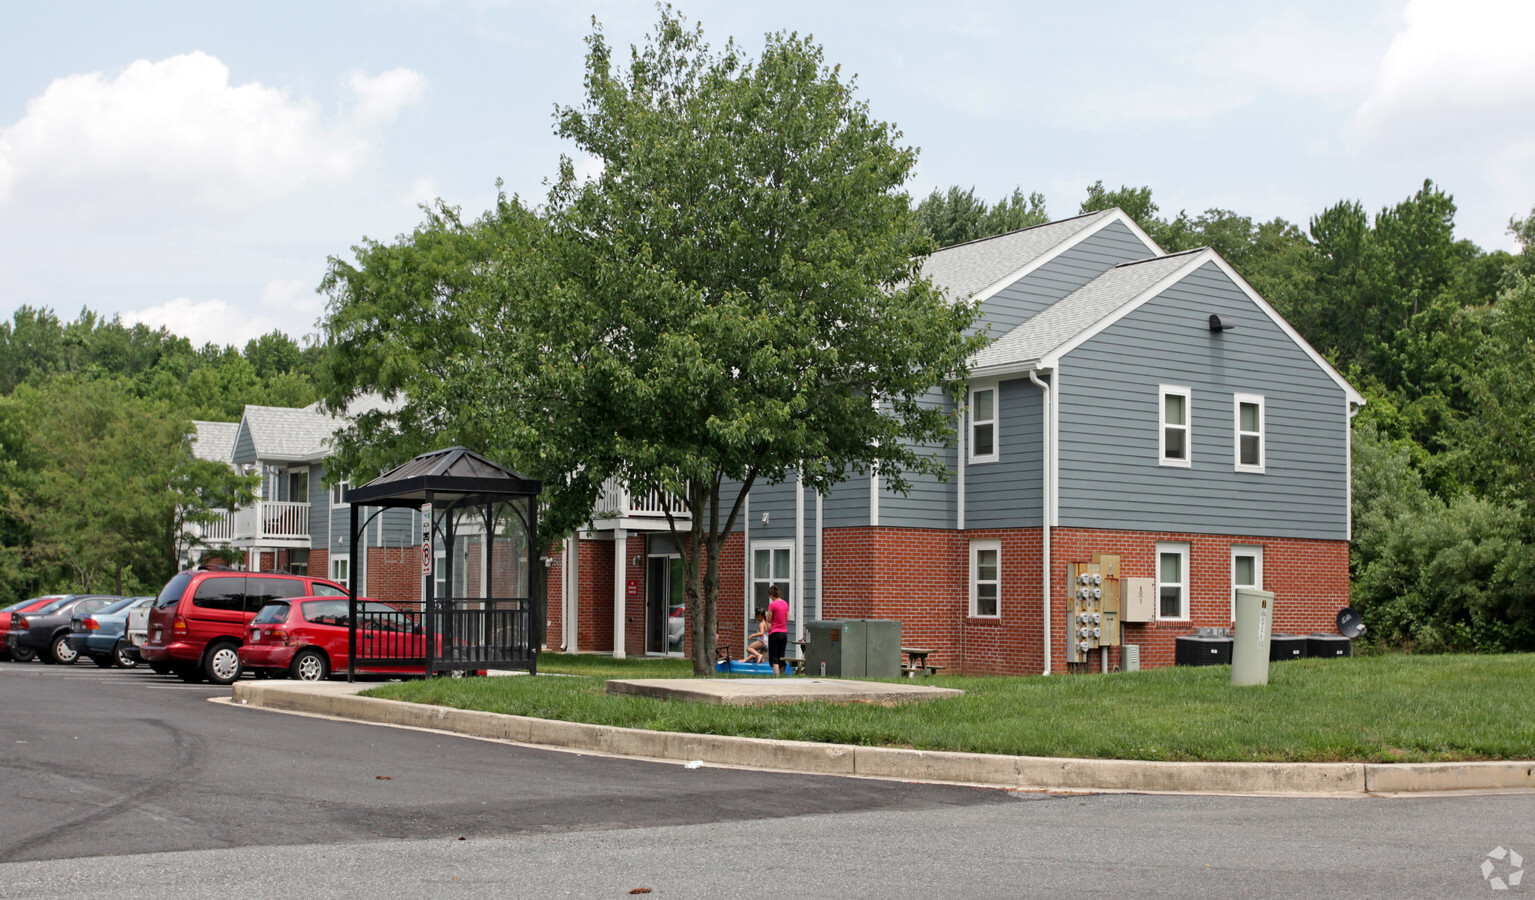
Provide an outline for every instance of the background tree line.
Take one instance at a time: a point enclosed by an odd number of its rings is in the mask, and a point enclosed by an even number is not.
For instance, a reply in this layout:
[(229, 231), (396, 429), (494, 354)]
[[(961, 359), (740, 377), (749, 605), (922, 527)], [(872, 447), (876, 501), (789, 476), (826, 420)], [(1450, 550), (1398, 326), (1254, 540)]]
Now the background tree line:
[[(1535, 213), (1509, 223), (1520, 252), (1488, 251), (1454, 235), (1454, 198), (1428, 180), (1414, 195), (1371, 214), (1358, 201), (1341, 201), (1313, 216), (1304, 227), (1278, 218), (1262, 223), (1227, 209), (1163, 217), (1148, 186), (1106, 189), (1101, 181), (1089, 186), (1078, 214), (1119, 206), (1169, 253), (1210, 245), (1369, 398), (1353, 425), (1353, 600), (1380, 644), (1424, 650), (1535, 650), (1535, 361)], [(941, 247), (1050, 221), (1038, 193), (1024, 201), (1021, 188), (992, 205), (976, 197), (973, 189), (952, 188), (932, 193), (917, 205), (918, 225)]]
[(22, 306), (0, 328), (0, 604), (48, 591), (156, 592), (176, 569), (178, 541), (201, 509), (226, 508), (250, 497), (250, 479), (235, 477), (228, 465), (194, 459), (188, 443), (192, 419), (237, 422), (246, 403), (300, 407), (316, 400), (315, 374), (322, 354), (276, 331), (247, 343), (244, 350), (210, 344), (195, 349), (187, 339), (142, 325), (127, 326), (86, 309), (73, 321), (61, 322), (52, 311)]

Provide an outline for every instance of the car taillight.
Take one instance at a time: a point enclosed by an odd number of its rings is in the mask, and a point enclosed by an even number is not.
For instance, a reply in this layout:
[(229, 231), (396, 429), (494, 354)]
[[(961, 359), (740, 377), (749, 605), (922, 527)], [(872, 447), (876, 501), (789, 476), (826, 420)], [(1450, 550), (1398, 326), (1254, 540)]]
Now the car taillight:
[(272, 629), (267, 632), (267, 636), (270, 641), (281, 643), (286, 642), (288, 638), (288, 632), (281, 629)]
[(89, 631), (96, 631), (100, 629), (99, 623), (92, 617), (88, 617), (82, 621), (82, 629)]
[(178, 615), (173, 620), (173, 636), (184, 637), (188, 634), (188, 626), (185, 618)]
[(22, 630), (28, 627), (25, 617), (12, 614), (11, 620), (12, 626), (12, 630)]

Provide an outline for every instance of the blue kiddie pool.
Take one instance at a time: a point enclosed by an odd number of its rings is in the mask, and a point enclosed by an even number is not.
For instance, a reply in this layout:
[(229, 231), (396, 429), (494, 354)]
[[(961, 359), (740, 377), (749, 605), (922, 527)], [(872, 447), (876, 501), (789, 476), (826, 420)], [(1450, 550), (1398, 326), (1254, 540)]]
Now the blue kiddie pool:
[(767, 663), (743, 662), (732, 660), (721, 660), (716, 663), (716, 672), (726, 674), (765, 676), (771, 677), (775, 675), (772, 666)]

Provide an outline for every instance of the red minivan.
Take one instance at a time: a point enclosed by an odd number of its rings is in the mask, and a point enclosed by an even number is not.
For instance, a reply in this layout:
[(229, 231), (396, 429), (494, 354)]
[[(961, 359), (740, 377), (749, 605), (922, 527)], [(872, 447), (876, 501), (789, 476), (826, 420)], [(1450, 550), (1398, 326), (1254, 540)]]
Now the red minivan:
[(272, 572), (252, 572), (201, 568), (181, 572), (170, 580), (158, 596), (148, 618), (148, 641), (139, 647), (142, 659), (159, 674), (175, 673), (185, 681), (194, 683), (204, 679), (219, 684), (230, 684), (240, 677), (242, 667), (238, 651), (246, 637), (249, 623), (263, 606), (272, 601), (310, 596), (346, 597), (346, 589), (326, 579)]

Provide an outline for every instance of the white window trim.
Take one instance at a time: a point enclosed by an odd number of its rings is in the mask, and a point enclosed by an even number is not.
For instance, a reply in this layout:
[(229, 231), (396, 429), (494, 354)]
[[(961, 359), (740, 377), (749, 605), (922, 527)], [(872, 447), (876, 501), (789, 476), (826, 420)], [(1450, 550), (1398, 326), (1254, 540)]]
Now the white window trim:
[[(1001, 544), (1000, 540), (990, 539), (983, 539), (970, 541), (969, 562), (969, 600), (968, 615), (973, 618), (1000, 619), (1002, 587)], [(983, 615), (978, 612), (979, 553), (987, 550), (996, 551), (997, 555), (997, 609), (996, 613)]]
[(336, 574), (337, 563), (343, 562), (347, 563), (350, 575), (350, 564), (351, 558), (349, 553), (340, 553), (329, 556), (327, 563), (327, 570), (326, 579), (345, 586), (349, 586), (349, 577), (338, 577)]
[[(1000, 457), (1000, 384), (995, 382), (971, 385), (969, 396), (967, 435), (970, 453), (969, 462), (974, 463), (997, 462)], [(976, 426), (990, 424), (992, 433), (992, 453), (980, 455), (975, 454), (976, 441), (975, 436)], [(979, 420), (975, 419), (976, 393), (990, 391), (992, 395), (992, 417), (987, 420)]]
[[(1155, 591), (1156, 617), (1158, 621), (1190, 621), (1191, 594), (1190, 545), (1183, 543), (1157, 543), (1155, 551)], [(1181, 556), (1180, 570), (1183, 581), (1178, 585), (1182, 588), (1181, 616), (1163, 616), (1162, 611), (1162, 589), (1165, 584), (1162, 580), (1161, 556), (1170, 553), (1175, 553)]]
[[(1185, 386), (1159, 385), (1158, 399), (1156, 412), (1158, 465), (1187, 468), (1191, 467), (1192, 457), (1192, 423), (1193, 417), (1191, 389)], [(1165, 421), (1166, 413), (1166, 396), (1181, 396), (1184, 400), (1185, 413), (1184, 434), (1184, 457), (1180, 459), (1170, 459), (1166, 457), (1166, 437), (1168, 425)]]
[[(796, 591), (795, 567), (797, 562), (795, 552), (795, 545), (793, 539), (772, 539), (770, 540), (755, 540), (750, 543), (751, 552), (747, 561), (748, 589), (747, 604), (748, 608), (747, 619), (748, 623), (754, 625), (754, 614), (755, 588), (758, 583), (782, 583), (787, 586), (783, 599), (788, 603), (790, 620), (798, 626), (801, 622), (799, 597)], [(770, 575), (767, 579), (757, 578), (755, 570), (755, 553), (761, 550), (770, 551), (770, 569), (772, 552), (778, 550), (787, 550), (789, 554), (789, 573), (780, 581)]]
[(327, 495), (331, 509), (350, 507), (349, 503), (339, 499), (344, 493), (345, 488), (349, 487), (349, 479), (343, 479), (342, 481), (327, 488)]
[[(1266, 464), (1266, 413), (1264, 397), (1260, 395), (1244, 394), (1233, 394), (1234, 458), (1235, 472), (1264, 473)], [(1244, 433), (1241, 427), (1241, 407), (1244, 403), (1255, 404), (1258, 408), (1258, 461), (1257, 465), (1243, 464), (1241, 460), (1241, 438)]]
[[(1263, 590), (1263, 547), (1251, 545), (1232, 545), (1231, 550), (1231, 619), (1234, 623), (1235, 603), (1235, 593), (1239, 586), (1236, 582), (1236, 561), (1239, 556), (1249, 556), (1254, 557), (1254, 572), (1255, 584), (1250, 586), (1259, 590)], [(1245, 584), (1239, 587), (1249, 587)]]

